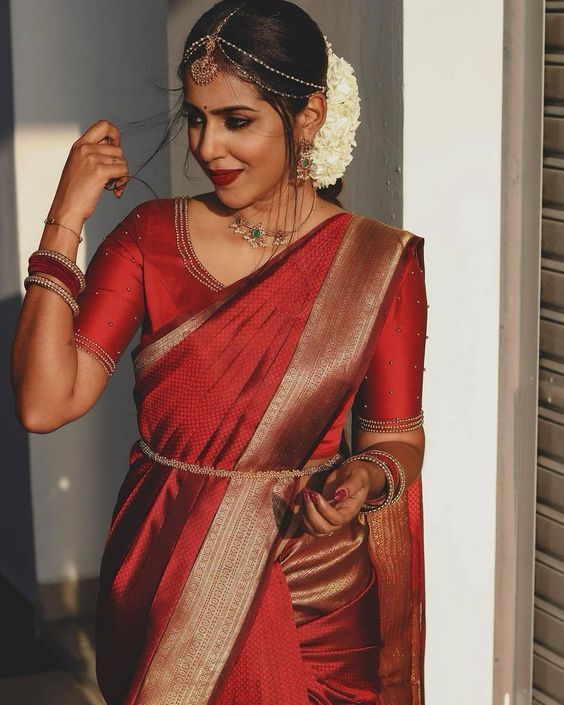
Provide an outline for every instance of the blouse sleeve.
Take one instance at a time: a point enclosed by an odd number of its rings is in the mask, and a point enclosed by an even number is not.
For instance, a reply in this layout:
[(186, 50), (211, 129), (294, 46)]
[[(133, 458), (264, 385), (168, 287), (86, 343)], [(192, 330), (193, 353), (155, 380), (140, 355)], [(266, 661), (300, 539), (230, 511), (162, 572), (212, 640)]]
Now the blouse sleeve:
[(413, 430), (423, 425), (422, 392), (427, 323), (427, 304), (423, 250), (424, 238), (418, 237), (413, 247), (410, 247), (409, 260), (389, 310), (364, 379), (355, 397), (353, 405), (353, 425), (362, 430), (381, 433)]
[(119, 359), (142, 321), (144, 313), (143, 260), (144, 243), (148, 227), (148, 215), (144, 203), (131, 211), (100, 244), (94, 254), (85, 272), (86, 288), (78, 297), (79, 313), (73, 320), (74, 336), (76, 346), (94, 357), (103, 367), (109, 377), (114, 373)]

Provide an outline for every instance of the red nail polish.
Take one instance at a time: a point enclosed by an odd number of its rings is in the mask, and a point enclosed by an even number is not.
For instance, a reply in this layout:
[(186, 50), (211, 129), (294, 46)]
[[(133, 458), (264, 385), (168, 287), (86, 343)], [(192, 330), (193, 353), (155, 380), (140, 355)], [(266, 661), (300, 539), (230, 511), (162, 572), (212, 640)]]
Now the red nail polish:
[(308, 502), (310, 501), (310, 497), (309, 492), (307, 488), (305, 488), (302, 490), (302, 494), (305, 501)]
[(311, 500), (316, 504), (318, 503), (319, 499), (319, 495), (317, 492), (310, 490), (309, 493)]
[(334, 500), (339, 501), (345, 498), (348, 494), (346, 488), (341, 488), (335, 493)]

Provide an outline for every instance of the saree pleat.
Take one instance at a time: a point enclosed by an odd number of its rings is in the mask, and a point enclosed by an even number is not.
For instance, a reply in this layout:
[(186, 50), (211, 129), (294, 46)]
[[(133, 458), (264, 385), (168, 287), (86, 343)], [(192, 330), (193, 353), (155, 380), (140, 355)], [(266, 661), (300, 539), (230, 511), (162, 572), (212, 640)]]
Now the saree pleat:
[[(323, 223), (251, 275), (224, 289), (205, 310), (179, 316), (133, 351), (141, 446), (132, 450), (130, 472), (120, 491), (103, 557), (97, 616), (97, 670), (100, 687), (109, 705), (215, 705), (265, 703), (292, 705), (349, 703), (422, 704), (410, 698), (421, 686), (422, 614), (413, 610), (422, 604), (421, 517), (417, 500), (400, 505), (397, 516), (378, 511), (380, 520), (359, 521), (325, 545), (299, 539), (276, 560), (274, 556), (290, 520), (298, 485), (297, 473), (329, 471), (343, 461), (340, 455), (315, 470), (303, 470), (311, 452), (361, 381), (403, 266), (412, 234), (346, 214)], [(386, 605), (386, 619), (381, 619), (379, 605)], [(279, 659), (268, 653), (275, 643)]]
[[(219, 694), (213, 701), (215, 705), (233, 705), (238, 702), (250, 705), (261, 705), (265, 703), (283, 703), (287, 705), (309, 705), (308, 690), (316, 685), (315, 675), (303, 661), (298, 633), (294, 623), (292, 606), (285, 578), (278, 563), (274, 563), (268, 582), (242, 649), (231, 668), (226, 668), (218, 683)], [(285, 656), (281, 659), (273, 659), (270, 650), (264, 648), (264, 644), (274, 644)]]
[[(376, 674), (380, 642), (378, 635), (378, 613), (373, 609), (377, 601), (377, 588), (374, 572), (361, 591), (331, 613), (320, 617), (300, 627), (295, 626), (292, 607), (292, 596), (288, 589), (287, 576), (276, 561), (269, 576), (269, 582), (241, 651), (224, 681), (219, 681), (220, 693), (213, 701), (214, 705), (259, 705), (280, 703), (294, 705), (342, 705), (380, 702), (375, 699), (374, 690), (378, 683)], [(283, 654), (283, 658), (273, 658), (272, 652), (264, 647), (274, 643), (278, 652)]]
[[(170, 613), (179, 595), (183, 580), (190, 571), (201, 545), (196, 537), (205, 535), (213, 520), (213, 502), (219, 503), (225, 491), (226, 482), (212, 482), (220, 479), (172, 472), (152, 462), (147, 472), (147, 482), (154, 481), (164, 502), (157, 504), (145, 516), (136, 509), (128, 534), (129, 542), (122, 541), (120, 547), (128, 550), (121, 561), (116, 558), (118, 551), (112, 540), (106, 546), (101, 567), (101, 586), (98, 598), (96, 643), (97, 647), (97, 674), (101, 689), (109, 703), (124, 703), (127, 689), (137, 686), (135, 675), (143, 658), (149, 658), (159, 639), (162, 622)], [(154, 531), (151, 544), (147, 546), (140, 539), (144, 533)], [(206, 502), (197, 501), (201, 494), (205, 494)], [(114, 557), (111, 563), (105, 557)]]

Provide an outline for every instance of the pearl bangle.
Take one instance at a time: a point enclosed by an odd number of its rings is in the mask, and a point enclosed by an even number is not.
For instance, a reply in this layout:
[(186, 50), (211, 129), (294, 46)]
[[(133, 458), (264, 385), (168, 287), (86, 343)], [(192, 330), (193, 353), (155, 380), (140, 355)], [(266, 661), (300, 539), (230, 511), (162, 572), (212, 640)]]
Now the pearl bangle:
[[(369, 449), (348, 458), (342, 464), (359, 460), (365, 460), (378, 464), (383, 471), (386, 477), (386, 486), (387, 490), (383, 501), (379, 498), (372, 500), (367, 500), (361, 507), (360, 512), (365, 513), (382, 509), (394, 503), (400, 498), (406, 487), (405, 472), (402, 465), (395, 456), (382, 450), (373, 449)], [(391, 470), (385, 461), (378, 457), (378, 454), (386, 457), (393, 462), (399, 478), (399, 482), (396, 489), (395, 480)]]
[(33, 274), (34, 275), (27, 276), (24, 280), (24, 287), (27, 291), (29, 285), (35, 284), (52, 291), (62, 297), (70, 307), (73, 313), (73, 317), (77, 316), (79, 312), (79, 307), (76, 301), (66, 289), (52, 280), (48, 278)]

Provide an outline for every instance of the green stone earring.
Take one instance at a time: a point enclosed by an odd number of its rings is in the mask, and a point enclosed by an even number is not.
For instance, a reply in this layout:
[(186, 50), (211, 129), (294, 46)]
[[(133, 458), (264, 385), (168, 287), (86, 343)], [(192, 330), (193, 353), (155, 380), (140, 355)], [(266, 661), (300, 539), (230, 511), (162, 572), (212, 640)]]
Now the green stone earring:
[(299, 181), (305, 181), (311, 177), (311, 173), (313, 166), (312, 153), (313, 155), (313, 143), (304, 138), (300, 140), (299, 145), (297, 158), (296, 179)]

